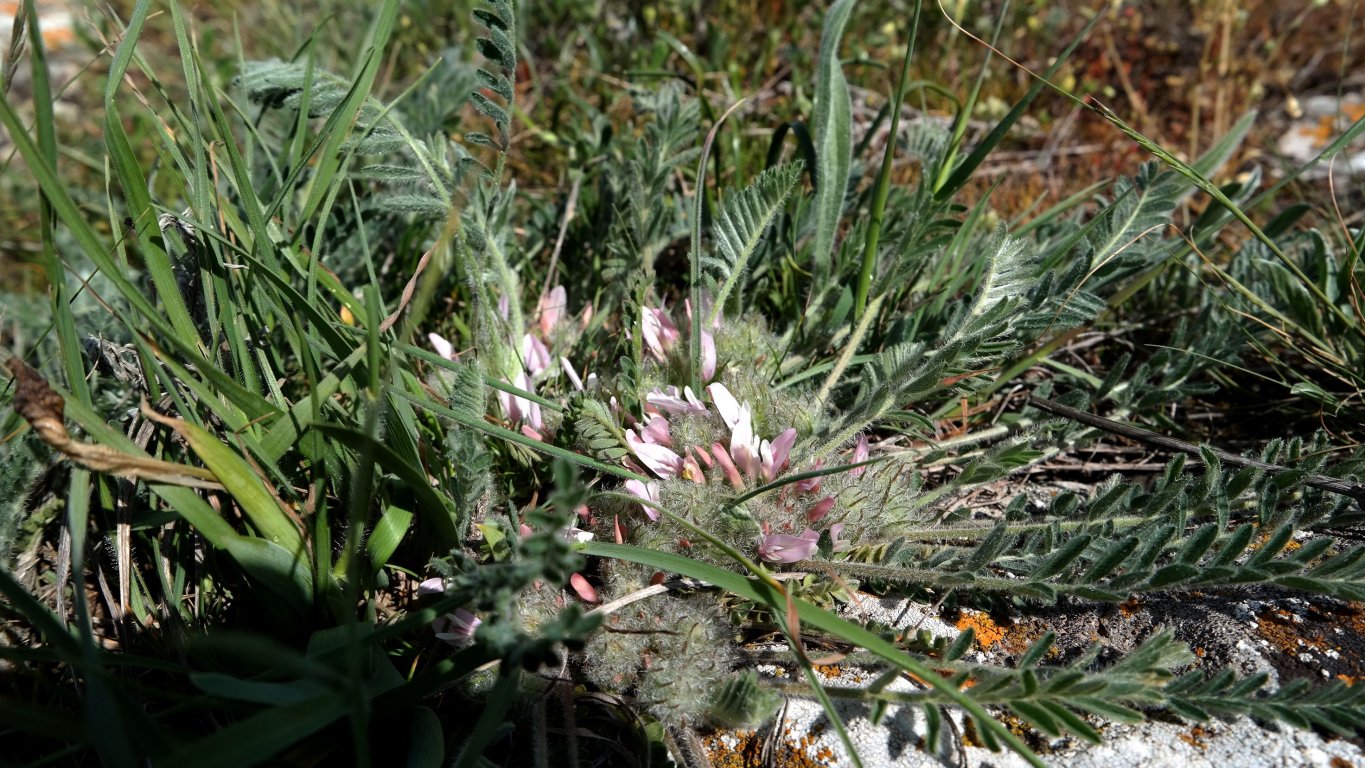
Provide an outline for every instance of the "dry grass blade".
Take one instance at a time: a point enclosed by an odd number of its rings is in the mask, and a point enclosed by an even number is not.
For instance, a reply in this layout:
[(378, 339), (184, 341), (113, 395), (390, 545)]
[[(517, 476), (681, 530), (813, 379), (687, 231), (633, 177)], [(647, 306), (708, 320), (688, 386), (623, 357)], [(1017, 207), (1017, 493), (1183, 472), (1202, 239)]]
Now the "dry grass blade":
[(64, 423), (64, 400), (52, 388), (44, 377), (17, 357), (11, 357), (6, 364), (15, 381), (14, 407), (44, 443), (73, 461), (90, 470), (119, 477), (178, 486), (218, 490), (223, 488), (213, 473), (208, 470), (124, 452), (105, 445), (82, 442), (71, 437)]

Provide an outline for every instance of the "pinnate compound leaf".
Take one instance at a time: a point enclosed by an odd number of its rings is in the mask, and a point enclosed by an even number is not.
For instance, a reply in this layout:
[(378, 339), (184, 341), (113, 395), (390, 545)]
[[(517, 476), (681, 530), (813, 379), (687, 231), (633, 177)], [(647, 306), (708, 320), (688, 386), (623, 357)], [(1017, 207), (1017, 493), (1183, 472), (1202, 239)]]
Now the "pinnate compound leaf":
[(816, 187), (816, 231), (812, 261), (817, 279), (828, 275), (849, 179), (852, 156), (851, 139), (851, 96), (843, 72), (838, 52), (844, 30), (854, 5), (854, 0), (838, 0), (827, 14), (821, 38), (812, 124), (817, 152)]
[(723, 307), (726, 299), (747, 268), (749, 260), (761, 243), (764, 235), (781, 211), (800, 177), (803, 165), (798, 161), (766, 170), (747, 188), (726, 200), (713, 225), (714, 255), (704, 260), (704, 264), (722, 284), (714, 297), (716, 314)]

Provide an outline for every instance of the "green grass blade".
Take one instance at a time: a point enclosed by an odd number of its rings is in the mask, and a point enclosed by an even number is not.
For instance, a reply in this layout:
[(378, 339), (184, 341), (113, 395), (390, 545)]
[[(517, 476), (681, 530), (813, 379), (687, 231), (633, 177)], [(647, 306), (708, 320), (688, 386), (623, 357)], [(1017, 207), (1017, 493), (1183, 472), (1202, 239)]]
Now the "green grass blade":
[(853, 318), (855, 322), (861, 319), (865, 312), (872, 275), (876, 268), (877, 252), (884, 215), (890, 189), (890, 177), (899, 134), (900, 119), (910, 66), (913, 57), (921, 11), (922, 0), (916, 0), (914, 8), (909, 36), (895, 93), (891, 102), (891, 121), (888, 138), (873, 194), (872, 206), (868, 230), (865, 238), (863, 258), (856, 289)]
[(169, 426), (182, 436), (193, 450), (224, 486), (263, 538), (299, 556), (305, 551), (302, 535), (295, 524), (285, 512), (280, 502), (266, 486), (264, 481), (243, 458), (240, 454), (229, 447), (217, 436), (190, 422), (169, 417), (155, 417), (155, 420)]
[(420, 408), (450, 419), (462, 425), (479, 431), (489, 436), (498, 438), (555, 458), (562, 458), (580, 466), (624, 479), (648, 481), (652, 478), (629, 471), (622, 467), (614, 466), (554, 445), (536, 440), (519, 433), (440, 405), (410, 393), (394, 390), (393, 395), (408, 401)]
[(243, 768), (264, 763), (289, 746), (313, 734), (346, 715), (348, 711), (348, 700), (332, 691), (293, 704), (264, 710), (224, 728), (183, 748), (157, 764), (169, 768)]
[(1004, 138), (1010, 129), (1023, 115), (1029, 106), (1065, 62), (1105, 15), (1097, 12), (1083, 29), (1062, 52), (1040, 78), (1035, 80), (1026, 94), (973, 150), (953, 172), (935, 188), (935, 197), (940, 200), (947, 200), (960, 191), (981, 164)]
[(110, 159), (116, 171), (148, 273), (163, 304), (166, 316), (177, 338), (185, 344), (197, 346), (201, 343), (197, 331), (179, 290), (169, 257), (160, 244), (160, 231), (157, 225), (158, 214), (152, 203), (145, 176), (126, 133), (116, 100), (119, 88), (132, 60), (137, 43), (152, 6), (150, 0), (139, 0), (115, 52), (104, 94), (105, 120), (105, 138)]
[(422, 512), (423, 519), (429, 521), (437, 532), (436, 551), (445, 551), (459, 544), (460, 535), (455, 526), (455, 512), (448, 497), (438, 493), (432, 488), (421, 467), (405, 461), (394, 451), (382, 442), (359, 430), (339, 425), (323, 423), (311, 425), (313, 429), (359, 453), (369, 453), (385, 471), (392, 473), (410, 489)]

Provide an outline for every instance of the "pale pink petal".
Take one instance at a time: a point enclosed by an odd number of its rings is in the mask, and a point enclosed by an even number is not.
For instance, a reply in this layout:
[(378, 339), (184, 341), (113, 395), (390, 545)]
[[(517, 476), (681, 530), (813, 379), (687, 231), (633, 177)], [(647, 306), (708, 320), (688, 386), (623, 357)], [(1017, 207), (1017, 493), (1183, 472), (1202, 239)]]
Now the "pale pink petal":
[(444, 579), (439, 577), (423, 580), (417, 588), (417, 594), (420, 596), (444, 593)]
[(642, 439), (647, 443), (662, 445), (668, 447), (673, 446), (670, 432), (670, 425), (667, 419), (661, 416), (652, 416), (641, 433)]
[(810, 508), (807, 513), (808, 519), (812, 522), (818, 521), (827, 515), (830, 510), (835, 506), (835, 498), (831, 496), (826, 496)]
[(770, 457), (765, 456), (763, 467), (763, 473), (766, 480), (771, 482), (787, 465), (789, 461), (790, 451), (794, 444), (797, 436), (795, 428), (789, 428), (777, 436), (770, 445)]
[(712, 447), (712, 453), (717, 463), (721, 468), (729, 481), (737, 489), (742, 489), (744, 485), (743, 480), (728, 451), (719, 443), (715, 443)]
[(697, 460), (708, 468), (713, 467), (713, 460), (710, 454), (703, 448), (699, 446), (692, 446), (692, 449), (696, 456)]
[(679, 332), (664, 309), (655, 309), (644, 305), (641, 311), (642, 323), (641, 328), (643, 340), (647, 351), (661, 362), (665, 360), (667, 352), (673, 345), (679, 337)]
[(682, 458), (667, 447), (645, 442), (638, 437), (633, 430), (626, 430), (626, 441), (633, 452), (649, 470), (659, 477), (666, 478), (676, 477), (682, 468)]
[[(868, 460), (869, 456), (869, 444), (866, 435), (860, 435), (853, 452), (852, 463), (856, 464)], [(849, 470), (848, 474), (853, 477), (857, 477), (862, 475), (866, 471), (867, 467), (859, 467), (855, 469)]]
[[(799, 490), (806, 493), (818, 491), (822, 482), (823, 477), (817, 477), (805, 479), (797, 482), (796, 485)], [(810, 467), (811, 470), (817, 470), (823, 468), (823, 460), (817, 458)]]
[(568, 359), (564, 357), (560, 357), (561, 368), (569, 379), (576, 391), (584, 391), (584, 386), (583, 382), (575, 371), (573, 366)]
[(806, 559), (816, 551), (819, 539), (818, 531), (807, 529), (799, 535), (774, 534), (763, 537), (758, 547), (758, 555), (763, 560), (776, 563), (791, 563)]
[(647, 306), (641, 306), (641, 327), (643, 344), (646, 352), (653, 354), (657, 358), (662, 359), (664, 355), (664, 350), (660, 336), (659, 322), (654, 310)]
[(477, 616), (463, 609), (459, 609), (453, 613), (443, 615), (432, 622), (432, 627), (435, 631), (437, 639), (453, 645), (465, 645), (470, 641), (478, 627), (482, 622)]
[(842, 532), (845, 527), (845, 523), (838, 523), (831, 526), (829, 530), (832, 543), (832, 551), (835, 553), (841, 553), (852, 549), (852, 542), (842, 541), (839, 538)]
[(588, 603), (593, 604), (600, 602), (597, 592), (594, 588), (582, 574), (578, 573), (573, 573), (570, 578), (570, 585), (579, 598)]
[[(658, 502), (659, 487), (657, 482), (644, 483), (638, 480), (630, 479), (625, 482), (625, 488), (628, 493), (647, 501)], [(641, 506), (647, 517), (652, 521), (657, 521), (660, 513), (653, 507), (641, 504)]]
[(453, 345), (443, 337), (435, 333), (428, 333), (428, 339), (433, 348), (440, 357), (452, 361), (458, 361), (458, 357), (454, 351)]
[(530, 375), (535, 376), (548, 369), (552, 362), (547, 346), (538, 338), (528, 333), (523, 335), (521, 345), (521, 355), (523, 364)]
[(499, 404), (504, 415), (509, 421), (516, 422), (520, 421), (523, 416), (523, 412), (520, 407), (520, 403), (528, 402), (522, 399), (502, 390), (498, 390), (497, 397)]
[(707, 332), (703, 332), (701, 340), (702, 364), (702, 381), (710, 381), (715, 375), (717, 363), (717, 357), (715, 343), (713, 335)]
[(522, 425), (520, 431), (523, 435), (539, 442), (544, 442), (544, 438), (542, 434), (528, 425)]
[(551, 289), (549, 293), (541, 296), (538, 303), (539, 325), (542, 335), (549, 337), (566, 311), (567, 305), (567, 297), (565, 289), (561, 284)]
[(741, 417), (740, 404), (722, 383), (713, 383), (706, 388), (723, 421), (733, 430)]
[(504, 321), (509, 319), (510, 311), (510, 305), (509, 296), (505, 295), (500, 296), (498, 302), (498, 312), (500, 316)]
[[(541, 408), (539, 404), (522, 397), (498, 390), (499, 401), (508, 419), (514, 422), (525, 421), (534, 429), (538, 431), (542, 429), (543, 425)], [(518, 373), (511, 384), (518, 389), (534, 394), (534, 384), (524, 370)]]
[(663, 389), (655, 389), (646, 395), (646, 402), (659, 411), (672, 415), (691, 412), (696, 413), (706, 413), (706, 408), (687, 386), (681, 393), (676, 386), (669, 386)]

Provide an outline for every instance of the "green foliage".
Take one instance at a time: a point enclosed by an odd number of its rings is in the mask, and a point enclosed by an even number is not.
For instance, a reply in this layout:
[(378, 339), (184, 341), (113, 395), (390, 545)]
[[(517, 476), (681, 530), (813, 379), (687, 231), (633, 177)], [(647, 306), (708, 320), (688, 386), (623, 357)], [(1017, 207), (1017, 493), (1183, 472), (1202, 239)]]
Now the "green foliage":
[(818, 167), (815, 177), (817, 191), (814, 205), (816, 214), (814, 243), (811, 262), (817, 281), (831, 275), (831, 259), (836, 259), (835, 242), (838, 228), (844, 212), (845, 198), (850, 176), (851, 151), (851, 98), (839, 56), (839, 49), (844, 30), (854, 6), (853, 0), (840, 0), (829, 9), (821, 36), (814, 111), (812, 116), (813, 132)]
[(761, 243), (764, 235), (783, 208), (798, 180), (803, 167), (799, 162), (766, 170), (746, 189), (727, 200), (718, 215), (713, 230), (714, 256), (703, 260), (703, 266), (719, 285), (714, 294), (713, 320), (718, 316), (731, 292), (744, 276), (749, 261)]
[[(50, 291), (51, 318), (22, 317), (21, 356), (39, 366), (53, 398), (13, 385), (0, 392), (0, 546), (5, 617), (29, 646), (0, 649), (16, 672), (0, 694), (23, 760), (67, 751), (108, 761), (239, 765), (356, 756), (357, 762), (471, 765), (596, 756), (598, 738), (634, 746), (623, 762), (645, 765), (703, 721), (753, 729), (770, 720), (783, 694), (814, 697), (852, 752), (832, 696), (921, 708), (929, 748), (948, 738), (944, 708), (960, 709), (986, 745), (1038, 760), (991, 712), (1007, 712), (1042, 733), (1100, 740), (1102, 720), (1249, 716), (1353, 736), (1365, 722), (1365, 700), (1353, 689), (1200, 668), (1170, 633), (1156, 632), (1124, 655), (1093, 650), (1059, 662), (1047, 635), (1005, 667), (966, 660), (973, 632), (949, 640), (854, 623), (839, 614), (855, 590), (1064, 610), (1141, 596), (1270, 588), (1365, 601), (1365, 547), (1350, 544), (1364, 519), (1358, 498), (1323, 488), (1323, 476), (1358, 484), (1365, 462), (1335, 438), (1259, 435), (1255, 467), (1209, 449), (1172, 459), (1149, 483), (1114, 478), (1037, 504), (1016, 485), (1050, 458), (1100, 442), (1103, 432), (1012, 407), (1015, 388), (1174, 432), (1192, 400), (1228, 390), (1230, 364), (1268, 365), (1262, 376), (1347, 424), (1362, 392), (1359, 233), (1291, 227), (1301, 209), (1255, 227), (1257, 175), (1219, 189), (1209, 180), (1250, 130), (1251, 114), (1191, 164), (1130, 133), (1161, 160), (1103, 190), (1091, 189), (1013, 230), (983, 201), (959, 195), (1042, 87), (1034, 88), (963, 157), (975, 88), (950, 126), (895, 118), (879, 165), (869, 149), (882, 119), (857, 126), (840, 49), (855, 3), (841, 0), (826, 13), (813, 73), (792, 75), (810, 116), (753, 140), (754, 114), (715, 118), (707, 63), (674, 37), (659, 49), (696, 69), (693, 94), (679, 83), (565, 94), (528, 56), (533, 82), (518, 84), (519, 23), (554, 13), (498, 0), (473, 10), (478, 64), (456, 59), (394, 77), (408, 89), (382, 101), (399, 14), (398, 2), (382, 3), (353, 62), (327, 61), (320, 36), (288, 60), (244, 61), (233, 88), (219, 89), (179, 7), (167, 16), (183, 62), (183, 98), (136, 49), (155, 17), (142, 1), (120, 34), (104, 96), (107, 173), (92, 196), (68, 176), (79, 151), (59, 152), (41, 51), (35, 53), (33, 122), (6, 91), (0, 114), (41, 206), (38, 259)], [(870, 657), (881, 678), (858, 689), (826, 690), (810, 665), (811, 635)], [(745, 667), (740, 641), (781, 635), (807, 682), (788, 688)], [(1196, 190), (1214, 199), (1187, 240), (1170, 225)], [(1081, 334), (1137, 339), (1081, 355), (1067, 347)], [(420, 328), (457, 339), (438, 355), (411, 344)], [(892, 185), (892, 163), (907, 153), (920, 165), (910, 184)], [(971, 493), (1006, 489), (997, 515), (981, 514)], [(517, 103), (519, 87), (556, 106), (548, 113)], [(567, 192), (543, 193), (545, 156)], [(1251, 222), (1254, 240), (1227, 236), (1231, 221)], [(923, 683), (912, 692), (887, 690), (903, 674)], [(907, 94), (908, 50), (894, 104)]]

